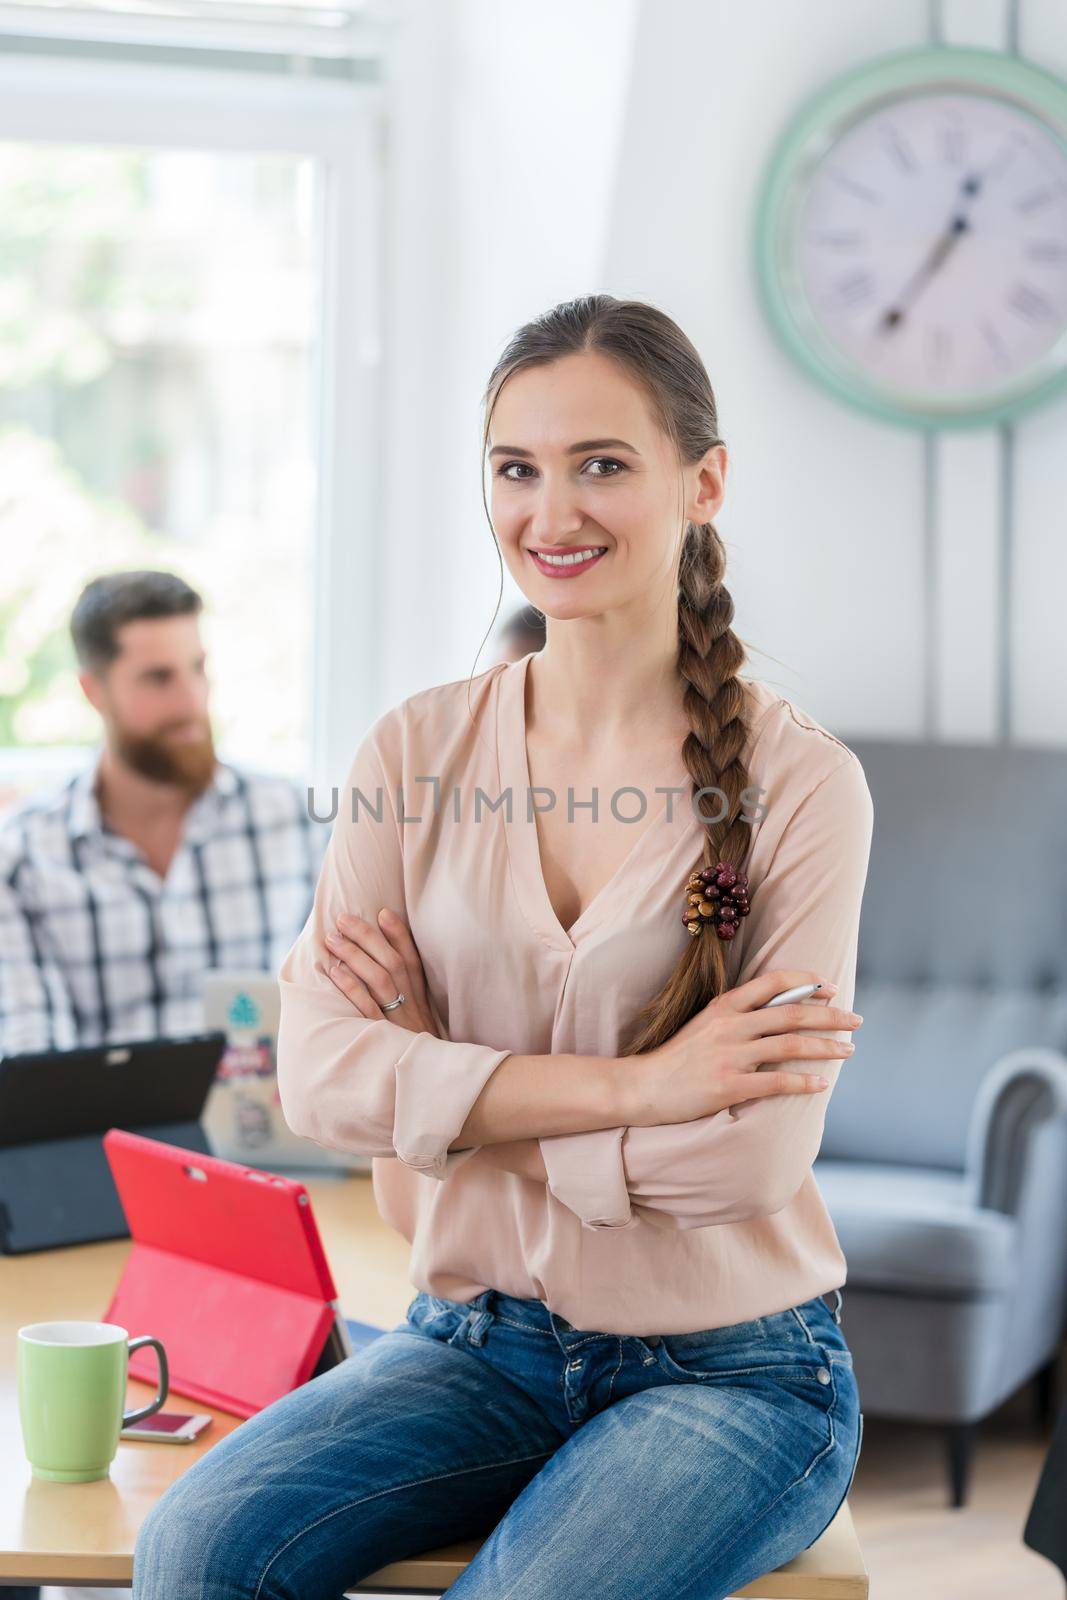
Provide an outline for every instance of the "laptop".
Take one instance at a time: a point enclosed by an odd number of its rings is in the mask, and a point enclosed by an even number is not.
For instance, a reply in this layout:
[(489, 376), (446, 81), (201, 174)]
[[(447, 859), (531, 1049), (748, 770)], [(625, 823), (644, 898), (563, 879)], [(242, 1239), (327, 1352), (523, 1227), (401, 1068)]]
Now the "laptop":
[[(177, 1146), (111, 1129), (102, 1142), (134, 1241), (101, 1320), (158, 1337), (166, 1350), (171, 1391), (245, 1418), (307, 1381), (331, 1369), (382, 1335), (385, 1329), (343, 1316), (308, 1192), (300, 1181), (189, 1152)], [(155, 1354), (145, 1347), (129, 1357), (130, 1376), (155, 1383)]]
[(276, 1052), (281, 992), (276, 978), (263, 970), (214, 969), (203, 974), (203, 1026), (224, 1033), (227, 1043), (216, 1081), (207, 1100), (202, 1120), (213, 1156), (279, 1173), (371, 1172), (373, 1158), (327, 1147), (293, 1132), (285, 1120), (277, 1087)]
[(199, 1119), (227, 1043), (223, 1032), (207, 1032), (159, 1040), (143, 1040), (12, 1055), (0, 1059), (0, 1254), (16, 1254), (130, 1236), (101, 1140), (112, 1126), (200, 1153), (211, 1153)]

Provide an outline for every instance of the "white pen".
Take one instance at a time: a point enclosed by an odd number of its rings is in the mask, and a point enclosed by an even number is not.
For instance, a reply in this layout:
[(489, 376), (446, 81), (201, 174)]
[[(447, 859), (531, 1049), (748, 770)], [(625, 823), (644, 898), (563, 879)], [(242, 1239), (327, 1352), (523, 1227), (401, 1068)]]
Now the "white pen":
[(821, 985), (817, 983), (808, 983), (782, 992), (770, 1000), (762, 1009), (777, 1005), (786, 1004), (809, 998)]

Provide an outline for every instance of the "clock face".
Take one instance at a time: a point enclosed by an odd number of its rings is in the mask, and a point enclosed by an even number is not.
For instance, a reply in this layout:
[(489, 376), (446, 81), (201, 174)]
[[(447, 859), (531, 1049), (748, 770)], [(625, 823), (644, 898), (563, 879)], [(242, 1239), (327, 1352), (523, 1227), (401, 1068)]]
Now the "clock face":
[(1067, 387), (1067, 83), (1015, 55), (940, 47), (874, 59), (826, 86), (793, 116), (768, 167), (757, 211), (757, 278), (767, 313), (786, 346), (810, 373), (853, 404), (909, 426), (980, 426), (1002, 420)]
[(1042, 125), (1018, 106), (987, 94), (919, 93), (895, 99), (862, 117), (840, 136), (810, 174), (795, 219), (795, 262), (810, 316), (839, 356), (857, 365), (879, 386), (929, 397), (991, 397), (1048, 360), (1067, 327), (1067, 149)]

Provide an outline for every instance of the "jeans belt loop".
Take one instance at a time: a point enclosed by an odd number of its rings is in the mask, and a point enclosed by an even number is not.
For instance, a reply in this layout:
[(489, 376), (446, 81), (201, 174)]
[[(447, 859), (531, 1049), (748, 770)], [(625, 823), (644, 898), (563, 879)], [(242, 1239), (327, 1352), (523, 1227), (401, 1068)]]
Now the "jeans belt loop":
[(840, 1326), (842, 1318), (841, 1316), (843, 1301), (843, 1297), (840, 1289), (834, 1289), (832, 1292), (836, 1295), (836, 1306), (832, 1313), (835, 1324)]
[(492, 1313), (482, 1311), (475, 1314), (468, 1322), (468, 1342), (476, 1346), (480, 1346), (484, 1343), (487, 1332), (493, 1321)]
[(491, 1288), (482, 1292), (473, 1302), (472, 1310), (468, 1313), (467, 1324), (467, 1341), (476, 1346), (483, 1345), (488, 1331), (494, 1320), (494, 1315), (489, 1303), (495, 1292)]

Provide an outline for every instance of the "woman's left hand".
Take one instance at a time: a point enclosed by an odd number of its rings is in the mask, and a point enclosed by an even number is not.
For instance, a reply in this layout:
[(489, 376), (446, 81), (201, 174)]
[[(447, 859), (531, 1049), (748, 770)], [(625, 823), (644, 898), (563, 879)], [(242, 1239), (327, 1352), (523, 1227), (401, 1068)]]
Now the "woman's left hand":
[[(336, 961), (327, 968), (330, 977), (362, 1017), (392, 1021), (416, 1033), (425, 1032), (442, 1037), (428, 997), (421, 958), (404, 918), (383, 907), (377, 926), (359, 917), (342, 914), (326, 937), (327, 948)], [(403, 1004), (385, 1013), (380, 1006), (404, 994)]]

